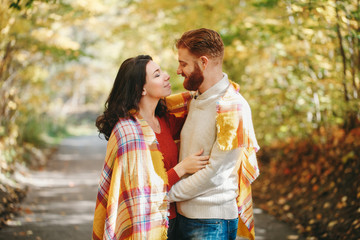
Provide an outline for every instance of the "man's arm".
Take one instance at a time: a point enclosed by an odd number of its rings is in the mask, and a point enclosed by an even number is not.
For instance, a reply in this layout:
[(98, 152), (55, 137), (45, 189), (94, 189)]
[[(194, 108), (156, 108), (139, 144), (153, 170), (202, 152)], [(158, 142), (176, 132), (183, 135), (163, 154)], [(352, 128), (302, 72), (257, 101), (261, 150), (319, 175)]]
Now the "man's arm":
[(227, 151), (220, 150), (220, 149), (216, 140), (211, 151), (209, 163), (205, 168), (186, 178), (181, 180), (174, 185), (172, 187), (169, 193), (169, 197), (171, 202), (178, 201), (183, 201), (188, 200), (200, 195), (217, 186), (219, 186), (225, 182), (234, 170), (236, 163), (240, 156), (242, 150), (239, 148)]

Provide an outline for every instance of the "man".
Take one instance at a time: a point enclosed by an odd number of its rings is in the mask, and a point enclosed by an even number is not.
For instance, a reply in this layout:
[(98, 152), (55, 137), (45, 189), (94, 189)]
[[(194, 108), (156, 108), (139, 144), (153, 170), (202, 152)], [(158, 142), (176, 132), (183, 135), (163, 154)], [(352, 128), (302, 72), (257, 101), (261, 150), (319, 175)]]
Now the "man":
[(203, 28), (185, 32), (177, 42), (179, 67), (176, 72), (184, 77), (184, 87), (188, 90), (197, 92), (189, 104), (187, 118), (181, 133), (180, 160), (199, 149), (204, 149), (204, 155), (210, 155), (209, 163), (205, 168), (181, 180), (171, 188), (169, 193), (170, 201), (176, 201), (178, 214), (178, 231), (181, 239), (235, 239), (237, 235), (243, 236), (251, 239), (255, 239), (252, 209), (251, 184), (259, 174), (255, 152), (259, 149), (256, 139), (251, 118), (251, 111), (247, 101), (237, 92), (238, 85), (229, 81), (227, 76), (222, 70), (222, 66), (224, 51), (223, 41), (218, 33), (212, 30)]

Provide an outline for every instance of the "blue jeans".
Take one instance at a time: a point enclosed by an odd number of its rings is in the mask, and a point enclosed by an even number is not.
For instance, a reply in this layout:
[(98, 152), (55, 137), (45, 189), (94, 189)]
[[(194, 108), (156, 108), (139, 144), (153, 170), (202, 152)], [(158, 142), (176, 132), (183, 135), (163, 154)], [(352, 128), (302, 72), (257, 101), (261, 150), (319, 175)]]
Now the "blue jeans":
[(177, 217), (174, 218), (169, 220), (169, 226), (167, 234), (168, 240), (176, 240), (178, 239), (177, 230), (178, 226), (177, 225)]
[(237, 231), (238, 223), (238, 219), (227, 220), (223, 219), (190, 219), (183, 216), (177, 213), (178, 228), (177, 232), (178, 230), (179, 239), (184, 240), (235, 240)]

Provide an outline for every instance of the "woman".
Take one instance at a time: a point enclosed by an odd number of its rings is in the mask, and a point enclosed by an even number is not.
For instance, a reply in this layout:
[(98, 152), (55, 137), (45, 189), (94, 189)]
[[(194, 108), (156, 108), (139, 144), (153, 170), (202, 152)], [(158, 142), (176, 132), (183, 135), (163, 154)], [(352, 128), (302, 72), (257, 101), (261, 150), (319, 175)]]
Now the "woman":
[[(104, 114), (97, 118), (96, 123), (100, 133), (104, 135), (108, 142), (105, 163), (101, 176), (96, 205), (93, 227), (93, 239), (167, 239), (167, 229), (168, 200), (166, 195), (171, 186), (185, 174), (191, 174), (205, 167), (208, 157), (202, 156), (200, 151), (177, 164), (178, 151), (173, 138), (179, 132), (184, 121), (168, 114), (163, 98), (171, 94), (170, 76), (163, 72), (150, 56), (141, 55), (136, 57), (125, 60), (120, 68), (109, 96), (106, 102)], [(170, 209), (170, 219), (174, 219), (175, 215), (174, 204)], [(174, 220), (170, 220), (169, 229), (173, 229)]]

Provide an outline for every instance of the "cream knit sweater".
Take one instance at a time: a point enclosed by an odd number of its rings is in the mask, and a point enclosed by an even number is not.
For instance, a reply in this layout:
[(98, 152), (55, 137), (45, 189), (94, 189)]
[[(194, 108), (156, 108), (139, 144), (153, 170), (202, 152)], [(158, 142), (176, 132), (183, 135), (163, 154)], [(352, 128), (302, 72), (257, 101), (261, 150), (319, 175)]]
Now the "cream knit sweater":
[(173, 186), (169, 193), (170, 201), (177, 201), (177, 211), (182, 215), (189, 218), (204, 219), (209, 218), (234, 219), (238, 217), (236, 200), (238, 188), (238, 181), (235, 166), (241, 152), (240, 148), (228, 151), (224, 151), (220, 150), (216, 141), (216, 103), (225, 93), (230, 84), (227, 76), (224, 72), (224, 78), (202, 94), (195, 98), (190, 103), (189, 112), (181, 133), (180, 161), (186, 157), (204, 148), (204, 155), (210, 155), (209, 163), (205, 168), (190, 176), (185, 177)]

